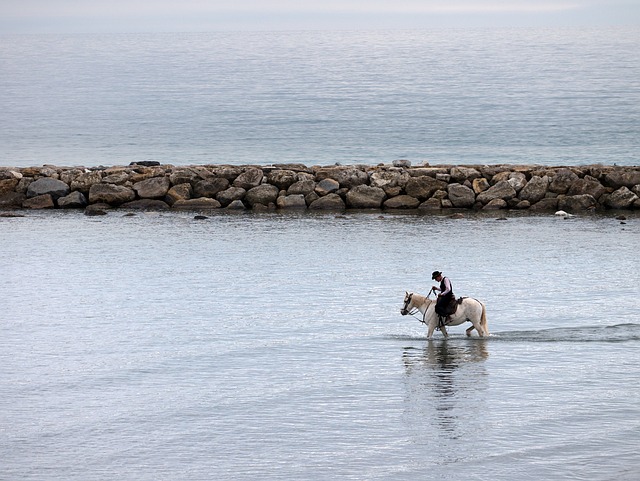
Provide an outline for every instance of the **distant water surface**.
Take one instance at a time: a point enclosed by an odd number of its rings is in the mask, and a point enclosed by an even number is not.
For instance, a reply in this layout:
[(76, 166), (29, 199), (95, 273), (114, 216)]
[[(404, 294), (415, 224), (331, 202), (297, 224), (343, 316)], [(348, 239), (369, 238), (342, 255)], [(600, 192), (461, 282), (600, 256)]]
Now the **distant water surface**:
[(315, 164), (388, 162), (399, 158), (436, 163), (640, 164), (640, 30), (636, 28), (548, 28), (544, 29), (499, 29), (383, 31), (260, 32), (184, 34), (34, 35), (0, 36), (0, 165), (113, 165), (138, 160), (154, 160), (176, 164), (206, 163), (257, 164), (296, 162)]
[[(0, 218), (0, 299), (0, 479), (25, 481), (156, 480), (296, 480), (539, 479), (635, 480), (640, 466), (640, 305), (638, 301), (640, 218), (631, 214), (624, 225), (612, 217), (580, 217), (568, 220), (547, 216), (512, 217), (505, 221), (471, 215), (460, 221), (437, 216), (351, 214), (337, 218), (333, 215), (219, 214), (198, 222), (188, 213), (122, 215), (119, 211), (97, 219), (74, 212), (27, 213), (25, 218)], [(486, 301), (491, 338), (465, 338), (463, 326), (450, 328), (451, 340), (425, 340), (425, 328), (416, 320), (399, 314), (405, 290), (426, 293), (432, 283), (428, 274), (439, 268), (452, 278), (454, 292)]]

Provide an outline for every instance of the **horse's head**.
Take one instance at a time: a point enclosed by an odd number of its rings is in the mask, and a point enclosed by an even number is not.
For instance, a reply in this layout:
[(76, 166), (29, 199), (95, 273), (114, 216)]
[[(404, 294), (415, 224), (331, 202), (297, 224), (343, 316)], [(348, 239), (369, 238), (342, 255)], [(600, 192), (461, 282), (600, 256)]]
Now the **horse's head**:
[(413, 293), (411, 293), (405, 292), (405, 294), (403, 306), (401, 310), (401, 315), (408, 315), (414, 307), (412, 302), (413, 300)]

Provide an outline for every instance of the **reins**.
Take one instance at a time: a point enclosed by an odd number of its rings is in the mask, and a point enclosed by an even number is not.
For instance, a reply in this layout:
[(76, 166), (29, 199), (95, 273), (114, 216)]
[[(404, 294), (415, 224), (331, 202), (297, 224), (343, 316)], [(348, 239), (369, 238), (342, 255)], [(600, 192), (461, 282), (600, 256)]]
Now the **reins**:
[[(412, 310), (407, 312), (408, 314), (416, 319), (420, 322), (424, 324), (426, 324), (425, 318), (426, 314), (426, 310), (422, 317), (422, 318), (416, 316), (417, 313), (420, 312), (418, 308), (414, 306)], [(407, 305), (411, 304), (413, 293), (411, 293), (407, 301), (405, 306), (405, 310)], [(433, 288), (432, 288), (427, 295), (426, 298), (430, 298), (429, 297), (434, 290)]]

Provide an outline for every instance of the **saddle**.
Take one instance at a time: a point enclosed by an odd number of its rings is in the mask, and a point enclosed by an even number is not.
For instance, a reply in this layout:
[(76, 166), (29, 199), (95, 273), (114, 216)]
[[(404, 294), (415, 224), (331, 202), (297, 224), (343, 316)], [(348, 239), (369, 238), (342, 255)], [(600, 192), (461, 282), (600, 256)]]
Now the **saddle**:
[(453, 315), (457, 310), (458, 306), (463, 302), (464, 296), (456, 299), (453, 295), (451, 300), (444, 308), (444, 315), (439, 315), (439, 327), (446, 325), (449, 321), (449, 316)]

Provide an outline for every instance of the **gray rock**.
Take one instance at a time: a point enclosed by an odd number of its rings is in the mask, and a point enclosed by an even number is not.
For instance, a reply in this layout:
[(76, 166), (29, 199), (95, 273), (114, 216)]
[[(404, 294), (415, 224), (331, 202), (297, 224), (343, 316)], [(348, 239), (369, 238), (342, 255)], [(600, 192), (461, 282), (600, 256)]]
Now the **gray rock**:
[(229, 188), (230, 184), (229, 180), (225, 178), (219, 177), (221, 178), (214, 178), (202, 180), (196, 182), (193, 188), (193, 193), (195, 197), (204, 197), (215, 198), (217, 194)]
[(68, 185), (62, 181), (50, 178), (40, 178), (30, 184), (27, 190), (27, 197), (29, 198), (47, 194), (51, 195), (54, 200), (67, 195), (71, 191)]
[(51, 194), (42, 194), (34, 197), (28, 198), (23, 202), (22, 207), (32, 209), (41, 209), (52, 208), (55, 206), (53, 198)]
[(568, 197), (569, 196), (581, 195), (586, 194), (591, 195), (594, 199), (598, 200), (602, 194), (606, 193), (606, 188), (600, 184), (597, 180), (589, 176), (585, 176), (584, 178), (580, 178), (575, 181), (570, 187), (567, 192)]
[(215, 199), (203, 197), (194, 199), (180, 200), (176, 201), (172, 206), (173, 209), (192, 210), (217, 209), (221, 207), (221, 203)]
[(403, 168), (407, 168), (411, 167), (411, 162), (410, 160), (402, 159), (396, 159), (398, 160), (394, 160), (392, 164), (393, 164), (394, 167)]
[(393, 197), (387, 200), (383, 204), (385, 208), (390, 209), (416, 209), (420, 205), (420, 201), (413, 197), (406, 195), (398, 195), (400, 196)]
[(315, 188), (315, 192), (320, 196), (324, 196), (330, 193), (335, 193), (340, 189), (340, 185), (338, 181), (333, 179), (328, 178), (320, 181), (316, 184)]
[(281, 190), (286, 190), (297, 181), (297, 176), (296, 172), (289, 170), (282, 170), (278, 169), (270, 172), (267, 175), (267, 181), (268, 183), (277, 187)]
[(319, 169), (316, 173), (316, 178), (318, 182), (328, 178), (335, 180), (339, 183), (341, 187), (350, 189), (358, 185), (368, 184), (369, 180), (369, 176), (368, 173), (358, 168), (352, 167), (326, 167)]
[[(507, 203), (504, 199), (500, 198), (494, 198), (486, 204), (483, 208), (483, 210), (496, 210), (503, 209), (507, 208)], [(507, 181), (500, 181), (503, 182), (509, 182)]]
[(278, 197), (276, 204), (279, 209), (306, 209), (307, 205), (303, 194), (295, 194), (291, 195), (282, 196)]
[(640, 169), (632, 170), (629, 168), (619, 168), (607, 173), (604, 177), (604, 182), (606, 186), (618, 189), (623, 186), (630, 189), (636, 185), (640, 184)]
[(74, 191), (67, 195), (58, 199), (57, 202), (58, 206), (62, 208), (84, 208), (87, 204), (87, 200), (85, 195), (78, 191)]
[(517, 196), (515, 190), (508, 181), (500, 181), (485, 191), (478, 194), (477, 199), (480, 203), (487, 204), (496, 199), (501, 199), (505, 201), (505, 202)]
[(287, 195), (294, 195), (299, 194), (306, 195), (314, 191), (316, 185), (315, 181), (311, 180), (299, 180), (290, 186), (287, 191)]
[(366, 185), (359, 185), (352, 188), (346, 195), (347, 206), (353, 208), (365, 209), (368, 208), (381, 208), (382, 202), (386, 199), (386, 195), (383, 189)]
[(558, 209), (569, 212), (578, 212), (588, 210), (595, 209), (597, 205), (596, 199), (591, 194), (578, 194), (580, 195), (564, 196), (560, 196), (558, 199)]
[(533, 211), (556, 211), (558, 204), (558, 198), (544, 198), (531, 205), (530, 210)]
[(246, 206), (244, 204), (241, 200), (235, 200), (233, 201), (227, 205), (226, 209), (231, 210), (246, 210)]
[(405, 191), (407, 195), (414, 197), (422, 201), (428, 199), (438, 190), (443, 190), (447, 188), (447, 183), (442, 181), (437, 180), (429, 176), (423, 176), (419, 177), (413, 177), (409, 179), (405, 188)]
[(551, 183), (549, 185), (548, 190), (560, 194), (565, 194), (569, 189), (574, 182), (580, 178), (572, 171), (568, 169), (561, 169), (556, 172), (555, 176), (551, 179)]
[(249, 206), (253, 207), (257, 204), (261, 204), (267, 206), (272, 203), (275, 203), (279, 193), (279, 189), (275, 186), (267, 184), (263, 184), (249, 189), (246, 194), (244, 200)]
[(89, 171), (91, 172), (86, 172), (79, 175), (71, 182), (70, 187), (71, 191), (80, 191), (86, 195), (89, 191), (92, 186), (101, 182), (103, 175), (102, 171)]
[(319, 198), (313, 202), (309, 205), (309, 209), (314, 210), (344, 210), (345, 206), (344, 202), (340, 196), (334, 193), (331, 193)]
[(133, 201), (135, 198), (135, 192), (128, 187), (111, 184), (101, 184), (94, 184), (89, 190), (89, 202), (92, 204), (102, 202), (112, 205), (118, 205), (127, 202)]
[(635, 194), (628, 188), (624, 186), (618, 189), (609, 195), (605, 200), (604, 205), (610, 208), (615, 209), (626, 209), (631, 207), (631, 206), (639, 197)]
[(447, 190), (448, 192), (448, 197), (454, 207), (463, 208), (471, 207), (475, 203), (476, 197), (474, 192), (472, 189), (458, 183), (448, 184)]
[(186, 200), (191, 199), (193, 191), (192, 187), (190, 183), (184, 183), (173, 186), (169, 189), (165, 197), (165, 201), (169, 206), (173, 205), (177, 201), (182, 200)]
[(107, 210), (104, 205), (105, 204), (95, 204), (91, 205), (88, 205), (83, 213), (88, 216), (98, 216), (107, 215)]
[(246, 194), (246, 190), (242, 188), (238, 187), (229, 187), (229, 188), (217, 194), (216, 198), (223, 206), (227, 206), (234, 201), (239, 200), (243, 200)]
[(264, 176), (263, 172), (260, 168), (249, 167), (233, 181), (233, 186), (236, 187), (242, 188), (248, 191), (251, 189), (260, 185)]
[(463, 184), (467, 180), (471, 182), (481, 177), (480, 173), (477, 169), (473, 168), (463, 167), (454, 167), (450, 169), (451, 182)]
[(125, 203), (119, 207), (126, 209), (149, 211), (167, 210), (171, 207), (167, 203), (161, 200), (157, 199), (140, 199)]
[(440, 199), (436, 198), (430, 198), (424, 202), (419, 205), (418, 209), (422, 211), (426, 211), (439, 210), (442, 208), (442, 204)]
[(154, 177), (134, 184), (133, 187), (139, 197), (143, 199), (159, 199), (164, 197), (167, 193), (170, 187), (170, 180), (166, 177)]
[(532, 205), (545, 198), (548, 188), (549, 182), (548, 177), (533, 176), (520, 192), (518, 197), (522, 200), (529, 201)]
[(394, 170), (392, 171), (381, 171), (372, 173), (370, 177), (370, 183), (369, 185), (383, 189), (389, 198), (399, 195), (405, 187), (411, 176), (404, 170)]

